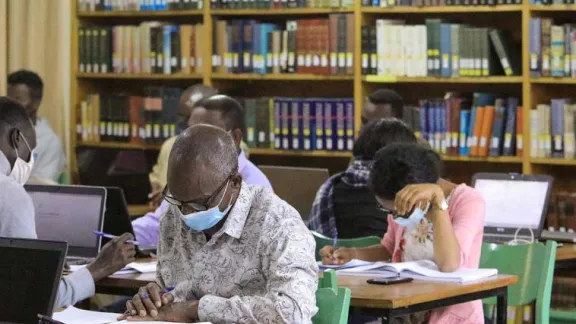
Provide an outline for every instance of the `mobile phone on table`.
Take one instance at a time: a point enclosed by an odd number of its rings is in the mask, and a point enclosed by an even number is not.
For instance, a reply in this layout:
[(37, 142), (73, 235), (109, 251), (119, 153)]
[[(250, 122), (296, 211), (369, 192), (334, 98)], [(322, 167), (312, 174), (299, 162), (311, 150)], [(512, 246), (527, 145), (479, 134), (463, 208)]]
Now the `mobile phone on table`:
[(386, 285), (390, 285), (402, 283), (407, 283), (413, 281), (413, 279), (412, 278), (404, 277), (394, 277), (392, 278), (371, 279), (367, 280), (368, 285), (369, 284)]

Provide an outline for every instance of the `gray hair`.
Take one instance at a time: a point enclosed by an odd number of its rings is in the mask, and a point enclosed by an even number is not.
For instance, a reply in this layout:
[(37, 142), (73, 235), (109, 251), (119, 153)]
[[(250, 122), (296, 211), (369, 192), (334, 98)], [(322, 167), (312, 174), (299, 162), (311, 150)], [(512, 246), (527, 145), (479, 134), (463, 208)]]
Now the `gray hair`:
[(173, 168), (169, 168), (169, 172), (177, 172), (183, 176), (197, 173), (198, 172), (209, 172), (210, 177), (215, 183), (219, 183), (238, 170), (238, 157), (237, 148), (231, 135), (225, 131), (215, 126), (204, 124), (198, 124), (190, 127), (178, 136), (170, 153), (169, 163)]

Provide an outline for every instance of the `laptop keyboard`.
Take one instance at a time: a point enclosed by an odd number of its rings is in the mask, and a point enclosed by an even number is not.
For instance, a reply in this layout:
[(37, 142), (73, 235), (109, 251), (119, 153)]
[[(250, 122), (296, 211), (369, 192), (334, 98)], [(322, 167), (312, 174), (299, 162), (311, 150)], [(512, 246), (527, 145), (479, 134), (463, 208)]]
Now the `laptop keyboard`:
[[(515, 237), (501, 236), (484, 236), (483, 238), (483, 242), (485, 243), (506, 244), (513, 241)], [(519, 242), (520, 245), (526, 241), (530, 241), (532, 237), (522, 236), (517, 236), (516, 238)]]

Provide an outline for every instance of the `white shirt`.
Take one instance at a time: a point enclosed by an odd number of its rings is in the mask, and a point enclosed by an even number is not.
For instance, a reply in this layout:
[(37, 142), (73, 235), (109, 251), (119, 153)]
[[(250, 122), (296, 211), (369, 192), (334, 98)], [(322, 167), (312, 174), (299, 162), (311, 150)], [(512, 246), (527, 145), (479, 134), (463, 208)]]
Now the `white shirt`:
[(35, 161), (31, 176), (33, 179), (57, 181), (66, 166), (66, 158), (61, 141), (55, 133), (46, 119), (38, 118), (35, 129), (36, 130), (37, 144), (34, 152), (35, 154)]
[(157, 277), (159, 285), (163, 287), (175, 287), (173, 292), (176, 301), (199, 300), (198, 316), (201, 322), (224, 323), (311, 323), (311, 318), (317, 311), (315, 297), (318, 282), (317, 275), (318, 269), (315, 258), (315, 241), (296, 210), (277, 196), (269, 189), (242, 183), (241, 191), (222, 228), (207, 242), (204, 234), (190, 230), (181, 220), (175, 207), (171, 206), (161, 220), (158, 253), (159, 259)]

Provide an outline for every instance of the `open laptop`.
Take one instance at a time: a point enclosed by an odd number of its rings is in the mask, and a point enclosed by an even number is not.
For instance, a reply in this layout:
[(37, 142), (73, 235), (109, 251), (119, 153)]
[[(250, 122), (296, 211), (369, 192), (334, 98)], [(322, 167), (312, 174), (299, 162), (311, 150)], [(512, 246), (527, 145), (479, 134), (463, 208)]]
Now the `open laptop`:
[[(128, 210), (128, 206), (122, 189), (117, 187), (106, 187), (107, 194), (103, 228), (103, 232), (114, 235), (119, 236), (127, 232), (132, 234), (135, 236)], [(142, 246), (135, 246), (139, 256), (147, 256), (151, 252), (155, 253), (156, 247), (154, 246)], [(101, 247), (111, 239), (102, 238)]]
[(93, 231), (102, 231), (106, 198), (106, 189), (102, 187), (47, 185), (26, 185), (25, 188), (32, 199), (35, 209), (36, 232), (39, 239), (50, 240), (63, 240), (68, 242), (68, 260), (78, 259), (86, 261), (97, 256), (100, 250), (101, 238), (95, 235)]
[(506, 243), (514, 240), (516, 232), (521, 228), (516, 236), (516, 240), (531, 240), (529, 228), (533, 232), (535, 241), (539, 239), (544, 226), (553, 180), (552, 176), (542, 175), (529, 175), (502, 173), (478, 173), (473, 176), (473, 186), (484, 198), (486, 205), (484, 232), (484, 242), (493, 243)]
[(264, 173), (271, 183), (276, 194), (291, 205), (299, 212), (305, 223), (307, 223), (313, 202), (317, 192), (320, 187), (329, 177), (329, 169), (291, 167), (277, 166), (259, 166), (260, 170)]
[(52, 316), (53, 308), (67, 250), (67, 242), (45, 241), (30, 239), (0, 238), (0, 286), (2, 298), (0, 304), (0, 323), (38, 323), (37, 314)]

